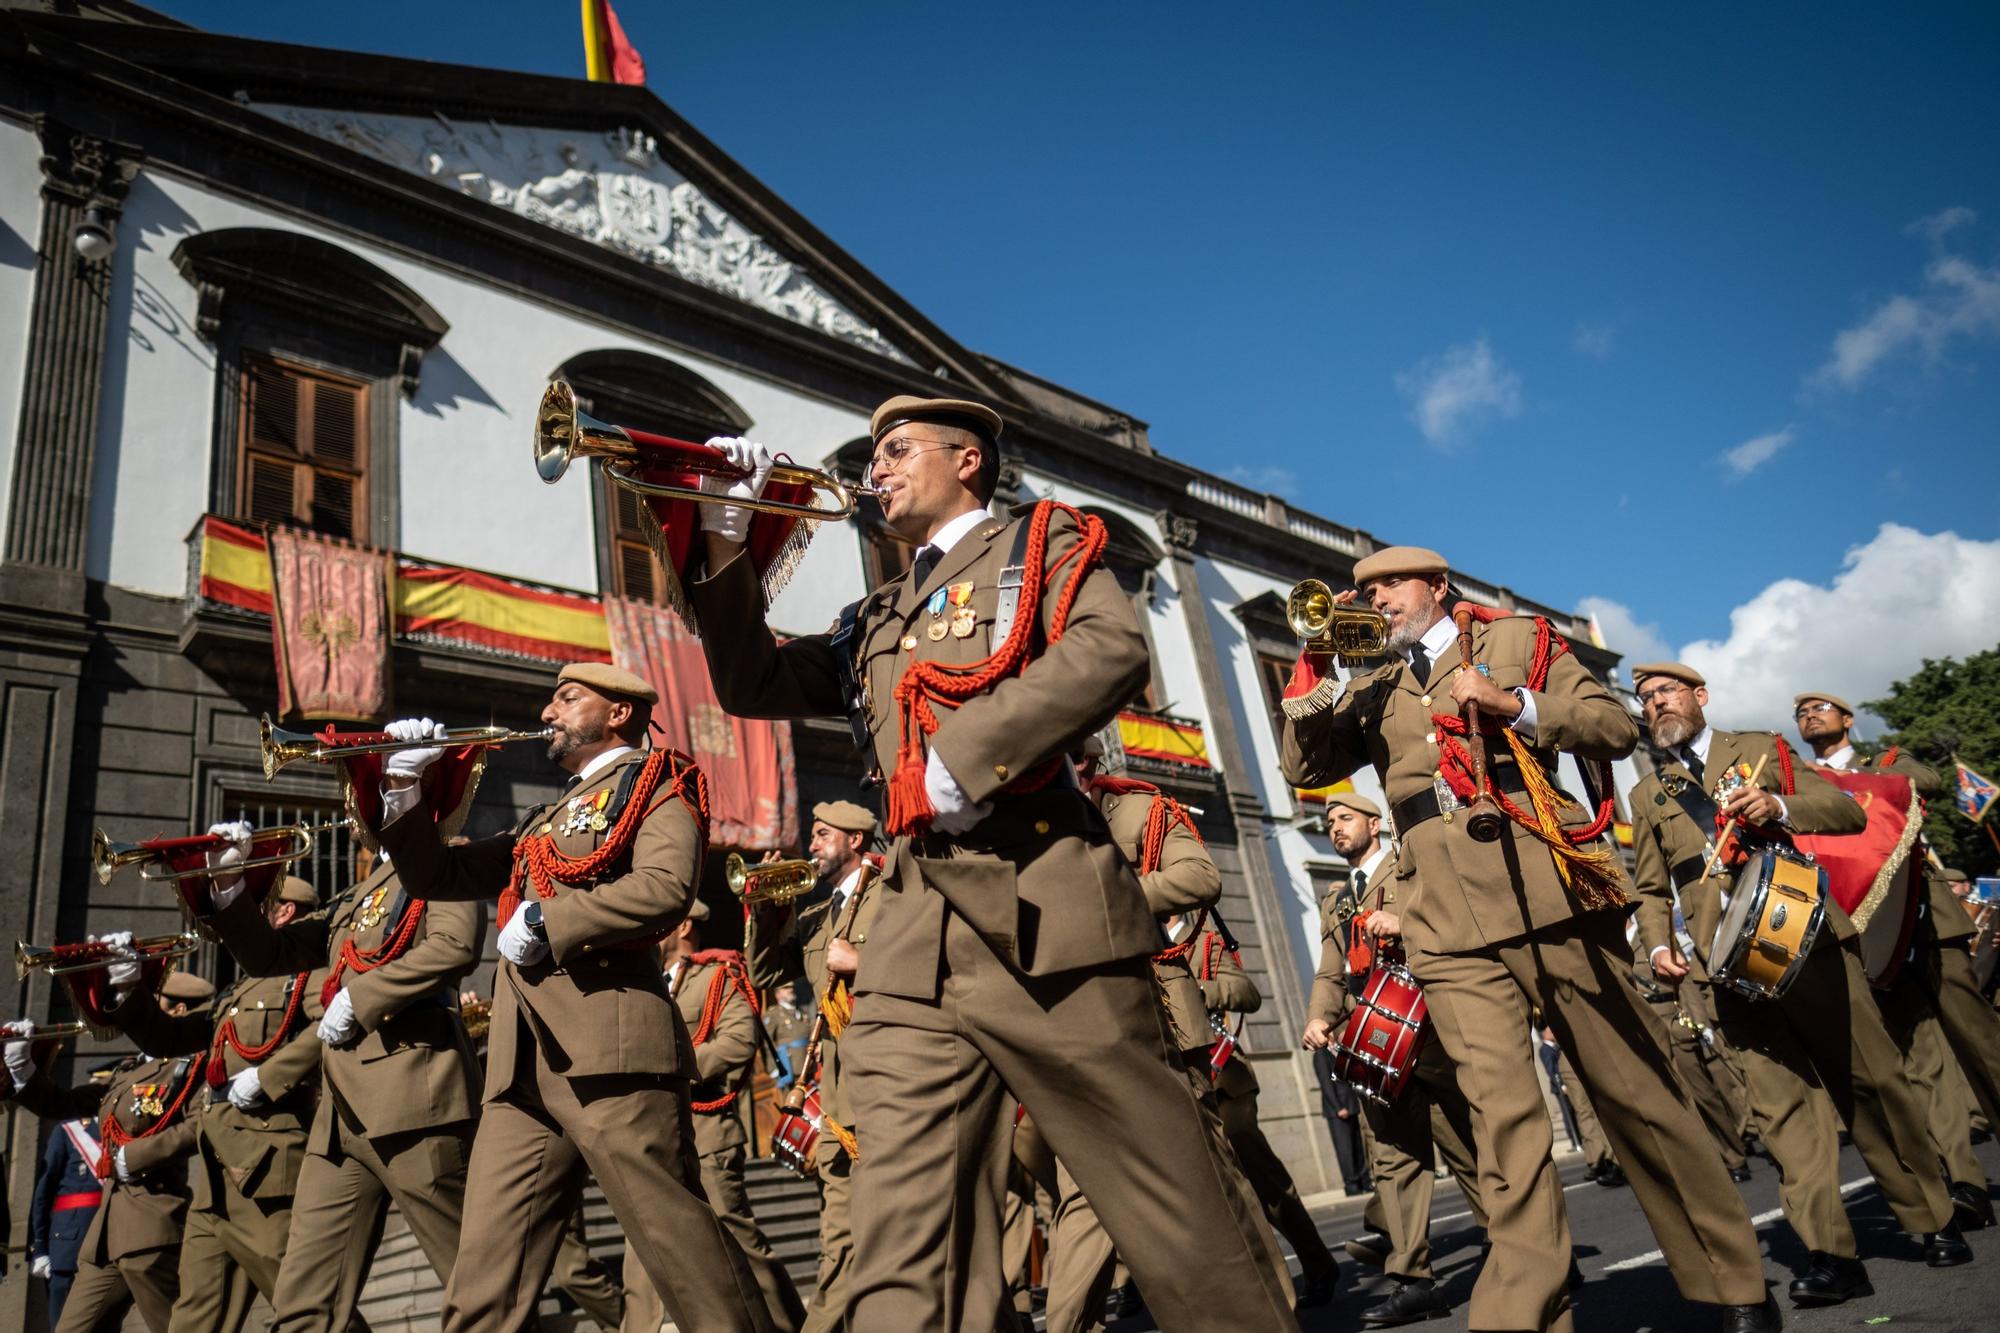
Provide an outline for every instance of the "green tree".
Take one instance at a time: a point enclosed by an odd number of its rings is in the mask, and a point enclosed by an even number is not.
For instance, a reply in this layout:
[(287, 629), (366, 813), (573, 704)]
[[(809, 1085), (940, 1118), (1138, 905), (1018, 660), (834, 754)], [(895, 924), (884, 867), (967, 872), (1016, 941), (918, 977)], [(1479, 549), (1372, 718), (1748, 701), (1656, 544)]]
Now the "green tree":
[[(1992, 875), (2000, 868), (2000, 852), (1986, 830), (1977, 827), (1956, 809), (1953, 755), (1989, 779), (2000, 773), (2000, 646), (1963, 659), (1925, 660), (1919, 672), (1891, 686), (1889, 696), (1865, 704), (1891, 728), (1883, 742), (1902, 746), (1918, 758), (1937, 767), (1948, 783), (1946, 793), (1930, 802), (1925, 831), (1939, 858), (1973, 876)], [(2000, 810), (1984, 820), (2000, 833)]]

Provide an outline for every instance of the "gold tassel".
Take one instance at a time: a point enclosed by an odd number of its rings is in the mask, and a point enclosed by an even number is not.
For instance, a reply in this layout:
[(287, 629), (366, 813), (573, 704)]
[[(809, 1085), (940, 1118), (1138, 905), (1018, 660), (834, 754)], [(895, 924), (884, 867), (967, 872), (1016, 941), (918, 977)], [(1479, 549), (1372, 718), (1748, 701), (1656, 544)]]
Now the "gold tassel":
[(819, 1007), (825, 1021), (827, 1035), (837, 1040), (851, 1019), (853, 1006), (852, 999), (845, 982), (837, 980), (820, 998)]
[(1571, 844), (1563, 833), (1558, 812), (1563, 800), (1527, 742), (1516, 732), (1509, 728), (1503, 731), (1524, 781), (1537, 822), (1523, 825), (1549, 848), (1557, 873), (1566, 887), (1586, 909), (1625, 905), (1629, 901), (1614, 867), (1613, 852), (1601, 842), (1585, 848)]

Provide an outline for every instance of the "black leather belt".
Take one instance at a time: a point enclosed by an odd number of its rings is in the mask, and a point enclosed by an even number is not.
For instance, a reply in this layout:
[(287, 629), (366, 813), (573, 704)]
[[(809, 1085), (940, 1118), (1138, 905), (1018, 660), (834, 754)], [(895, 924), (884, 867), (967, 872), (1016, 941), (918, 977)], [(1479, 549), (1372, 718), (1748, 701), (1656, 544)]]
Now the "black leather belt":
[(1700, 879), (1708, 861), (1707, 855), (1695, 855), (1675, 864), (1670, 870), (1670, 879), (1676, 888), (1684, 888)]
[[(1442, 814), (1437, 791), (1434, 785), (1392, 804), (1390, 813), (1397, 838), (1407, 837), (1413, 828)], [(1488, 775), (1493, 784), (1505, 793), (1525, 795), (1526, 789), (1516, 764), (1509, 761), (1489, 763)]]

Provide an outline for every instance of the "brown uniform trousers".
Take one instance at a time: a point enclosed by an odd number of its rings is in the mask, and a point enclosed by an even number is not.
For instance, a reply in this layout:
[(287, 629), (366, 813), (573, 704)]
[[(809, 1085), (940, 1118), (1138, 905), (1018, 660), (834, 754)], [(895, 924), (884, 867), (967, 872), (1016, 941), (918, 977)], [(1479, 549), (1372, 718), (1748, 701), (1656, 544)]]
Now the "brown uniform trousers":
[[(1855, 1239), (1839, 1193), (1838, 1136), (1826, 1133), (1816, 1094), (1824, 1089), (1904, 1229), (1926, 1234), (1951, 1222), (1952, 1207), (1928, 1140), (1926, 1104), (1903, 1076), (1900, 1056), (1885, 1029), (1861, 965), (1854, 927), (1830, 897), (1820, 935), (1789, 989), (1775, 1000), (1755, 1001), (1718, 983), (1714, 1002), (1724, 1035), (1742, 1053), (1752, 1112), (1765, 1146), (1782, 1173), (1781, 1197), (1788, 1218), (1809, 1250), (1855, 1258)], [(1648, 954), (1667, 941), (1674, 892), (1673, 866), (1698, 865), (1714, 829), (1702, 829), (1667, 791), (1662, 779), (1694, 782), (1679, 760), (1669, 760), (1633, 791), (1635, 872), (1640, 892), (1639, 947)], [(1807, 833), (1859, 832), (1866, 820), (1859, 805), (1804, 763), (1796, 764), (1795, 790), (1783, 796), (1791, 829)], [(1759, 782), (1779, 786), (1778, 740), (1767, 733), (1714, 732), (1704, 768), (1707, 776), (1765, 760)], [(1716, 960), (1706, 955), (1723, 912), (1720, 875), (1681, 887), (1681, 908), (1698, 955), (1712, 975)]]
[[(1491, 844), (1472, 840), (1462, 819), (1431, 817), (1399, 829), (1398, 891), (1412, 970), (1424, 986), (1430, 1014), (1474, 1114), (1475, 1144), (1492, 1251), (1472, 1294), (1471, 1329), (1568, 1328), (1570, 1234), (1552, 1158), (1553, 1132), (1535, 1067), (1528, 1017), (1538, 1006), (1581, 1076), (1684, 1297), (1736, 1306), (1765, 1300), (1762, 1263), (1746, 1210), (1671, 1073), (1659, 1020), (1629, 984), (1629, 950), (1618, 912), (1580, 913), (1545, 848), (1513, 823)], [(1430, 792), (1440, 757), (1433, 713), (1456, 713), (1448, 692), (1456, 666), (1434, 663), (1423, 681), (1401, 660), (1356, 676), (1334, 702), (1285, 724), (1284, 777), (1298, 787), (1321, 787), (1372, 763), (1393, 806)], [(1550, 771), (1560, 750), (1588, 759), (1622, 757), (1638, 738), (1629, 713), (1569, 653), (1555, 659), (1536, 701), (1539, 722), (1531, 747)], [(1501, 688), (1526, 687), (1537, 630), (1527, 618), (1512, 617), (1474, 628), (1475, 656)], [(1566, 828), (1583, 827), (1593, 814), (1572, 804), (1561, 815)], [(1506, 788), (1509, 765), (1496, 763), (1494, 775)], [(1506, 743), (1493, 741), (1488, 752), (1510, 758)]]
[(1615, 1164), (1615, 1157), (1581, 1079), (1567, 1057), (1559, 1056), (1558, 1066), (1563, 1082), (1564, 1095), (1569, 1099), (1577, 1124), (1583, 1157), (1590, 1167), (1599, 1170)]
[[(561, 1290), (606, 1333), (621, 1329), (627, 1316), (626, 1293), (607, 1268), (589, 1252), (580, 1211), (573, 1215), (558, 1247), (550, 1279), (551, 1285)], [(633, 1272), (639, 1271), (635, 1260), (631, 1260)]]
[[(529, 1328), (569, 1217), (580, 1202), (585, 1167), (594, 1175), (675, 1322), (690, 1330), (771, 1328), (749, 1262), (702, 1194), (688, 1099), (694, 1061), (686, 1029), (666, 989), (650, 942), (679, 922), (694, 894), (704, 837), (686, 801), (667, 795), (665, 782), (641, 811), (633, 842), (593, 881), (574, 886), (553, 880), (553, 895), (541, 901), (550, 953), (527, 967), (502, 959), (496, 971), (483, 1110), (468, 1167), (461, 1251), (480, 1258), (455, 1267), (445, 1295), (443, 1329), (487, 1332)], [(495, 897), (508, 883), (518, 837), (548, 829), (558, 851), (574, 859), (592, 855), (616, 823), (595, 830), (584, 811), (604, 791), (615, 791), (647, 752), (633, 751), (602, 767), (564, 800), (531, 810), (514, 831), (451, 848), (440, 842), (427, 796), (380, 832), (405, 886), (426, 899), (473, 900)]]
[[(787, 1331), (799, 1329), (806, 1311), (787, 1272), (774, 1255), (751, 1210), (744, 1178), (748, 1137), (744, 1122), (760, 1031), (759, 1019), (743, 989), (730, 981), (715, 956), (699, 955), (683, 962), (671, 976), (670, 991), (693, 1041), (696, 1073), (692, 1091), (695, 1142), (703, 1189), (710, 1205), (735, 1236), (756, 1275), (772, 1324)], [(626, 1251), (626, 1333), (659, 1333), (666, 1309), (637, 1261), (629, 1236)], [(703, 1032), (705, 1008), (719, 992), (719, 1007), (709, 1031)]]
[[(142, 1048), (171, 1055), (195, 1055), (209, 1050), (225, 1024), (233, 1024), (237, 1043), (222, 1044), (223, 1084), (210, 1097), (208, 1087), (197, 1090), (180, 1131), (192, 1135), (194, 1152), (188, 1160), (192, 1191), (181, 1253), (180, 1290), (169, 1321), (174, 1333), (231, 1333), (242, 1321), (233, 1273), (239, 1271), (267, 1302), (273, 1301), (289, 1234), (311, 1110), (319, 1082), (320, 1044), (311, 1024), (290, 1006), (295, 987), (316, 988), (324, 974), (303, 977), (244, 977), (203, 1010), (177, 1017), (161, 1011), (150, 989), (137, 988), (111, 1016)], [(256, 1064), (266, 1100), (247, 1111), (233, 1106), (224, 1095), (229, 1081), (251, 1065), (236, 1044), (255, 1051), (274, 1041), (282, 1043)]]
[[(478, 1103), (478, 1061), (457, 1010), (457, 987), (479, 962), (484, 936), (484, 909), (476, 902), (423, 903), (420, 920), (401, 955), (364, 971), (348, 966), (340, 976), (362, 1035), (345, 1046), (321, 1048), (323, 1088), (307, 1139), (274, 1307), (274, 1333), (326, 1333), (347, 1327), (366, 1281), (389, 1204), (393, 1200), (441, 1283), (449, 1280), (458, 1252), (466, 1169)], [(365, 959), (396, 933), (411, 902), (387, 860), (324, 908), (275, 928), (245, 895), (209, 920), (240, 966), (253, 975), (278, 976), (316, 968), (305, 1010), (314, 1026), (323, 1015), (323, 978), (349, 945)]]
[[(115, 1068), (108, 1083), (56, 1088), (41, 1071), (11, 1095), (14, 1103), (49, 1121), (91, 1117), (101, 1125), (111, 1116), (132, 1140), (125, 1148), (130, 1180), (106, 1177), (104, 1197), (85, 1235), (75, 1276), (57, 1333), (92, 1333), (135, 1305), (151, 1333), (166, 1333), (180, 1288), (179, 1274), (184, 1226), (190, 1200), (185, 1167), (197, 1144), (184, 1112), (207, 1094), (198, 1080), (177, 1110), (174, 1104), (179, 1090), (200, 1075), (191, 1059), (126, 1059)], [(248, 1280), (238, 1278), (235, 1295), (243, 1312), (249, 1307)]]
[[(801, 906), (759, 907), (746, 920), (744, 953), (755, 985), (763, 992), (802, 975), (816, 998), (825, 994), (828, 982), (826, 954), (847, 911), (844, 900), (838, 913), (832, 910), (830, 895)], [(815, 1181), (820, 1197), (820, 1253), (814, 1294), (807, 1308), (803, 1333), (829, 1333), (841, 1327), (847, 1303), (847, 1286), (854, 1262), (850, 1206), (854, 1164), (835, 1133), (822, 1132), (814, 1148)], [(838, 1037), (822, 1029), (817, 1076), (822, 1112), (850, 1131), (854, 1125), (852, 1104), (841, 1076), (842, 1056)], [(874, 867), (864, 866), (856, 891), (861, 895), (848, 928), (847, 939), (858, 951), (866, 946), (877, 904)]]
[[(1251, 1213), (1240, 1205), (1160, 1017), (1148, 961), (1160, 935), (1134, 876), (1087, 797), (1060, 780), (1029, 794), (1004, 790), (1106, 723), (1143, 683), (1148, 653), (1129, 601), (1109, 571), (1098, 568), (1077, 587), (1065, 632), (1020, 672), (944, 714), (928, 744), (974, 803), (992, 802), (992, 812), (967, 834), (896, 839), (841, 1052), (862, 1150), (853, 1203), (856, 1258), (847, 1319), (854, 1330), (989, 1329), (1002, 1313), (1000, 1209), (1010, 1162), (1010, 1092), (1026, 1103), (1052, 1148), (1071, 1167), (1157, 1314), (1172, 1327), (1295, 1328)], [(760, 620), (762, 601), (750, 561), (740, 555), (687, 586), (701, 620), (712, 680), (725, 709), (742, 716), (836, 716), (847, 712), (841, 654), (856, 664), (876, 761), (885, 772), (896, 767), (901, 723), (894, 687), (915, 660), (965, 666), (989, 656), (1001, 581), (1027, 510), (976, 527), (943, 555), (920, 586), (907, 571), (859, 606), (853, 638), (836, 647), (831, 634), (798, 636), (779, 646)], [(928, 635), (931, 595), (963, 583), (971, 633)], [(1074, 552), (1078, 526), (1060, 513), (1049, 528), (1039, 583)], [(1044, 643), (1059, 599), (1048, 595), (1039, 608)]]
[(1689, 958), (1690, 975), (1677, 990), (1658, 982), (1647, 959), (1637, 960), (1633, 981), (1660, 1018), (1669, 1038), (1669, 1050), (1675, 1076), (1709, 1131), (1726, 1166), (1734, 1172), (1748, 1165), (1744, 1137), (1747, 1112), (1742, 1102), (1741, 1080), (1732, 1063), (1734, 1058), (1714, 1012), (1713, 986), (1698, 958)]

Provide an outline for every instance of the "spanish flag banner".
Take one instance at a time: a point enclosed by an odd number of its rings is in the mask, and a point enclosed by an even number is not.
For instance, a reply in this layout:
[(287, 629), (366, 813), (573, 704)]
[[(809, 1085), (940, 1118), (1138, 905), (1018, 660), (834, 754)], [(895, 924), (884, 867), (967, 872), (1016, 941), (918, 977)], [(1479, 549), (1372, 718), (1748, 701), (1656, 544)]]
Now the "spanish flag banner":
[(642, 56), (629, 42), (615, 13), (608, 0), (580, 0), (587, 76), (590, 81), (640, 85), (645, 84), (645, 64)]

